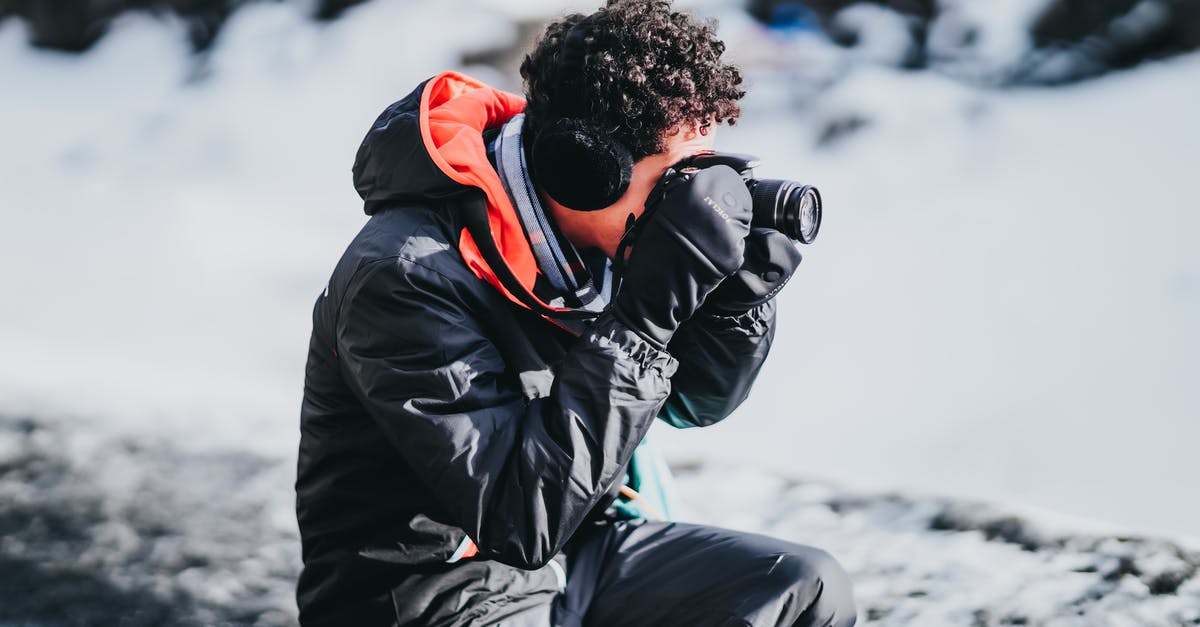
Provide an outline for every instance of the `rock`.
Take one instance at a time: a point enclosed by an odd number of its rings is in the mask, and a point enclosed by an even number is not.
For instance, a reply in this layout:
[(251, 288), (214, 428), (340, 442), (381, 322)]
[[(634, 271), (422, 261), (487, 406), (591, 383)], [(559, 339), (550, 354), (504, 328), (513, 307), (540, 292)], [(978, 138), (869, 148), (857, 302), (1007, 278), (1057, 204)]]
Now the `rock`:
[[(973, 82), (1001, 85), (1055, 85), (1089, 78), (1151, 60), (1200, 48), (1200, 2), (1193, 0), (1043, 0), (1030, 17), (1021, 11), (991, 10), (982, 5), (959, 0), (936, 3), (915, 0), (891, 1), (808, 0), (803, 5), (834, 41), (848, 48), (858, 57), (899, 67), (931, 67)], [(776, 0), (752, 0), (747, 9), (764, 24), (772, 24), (779, 15), (805, 14), (794, 8), (801, 3)]]

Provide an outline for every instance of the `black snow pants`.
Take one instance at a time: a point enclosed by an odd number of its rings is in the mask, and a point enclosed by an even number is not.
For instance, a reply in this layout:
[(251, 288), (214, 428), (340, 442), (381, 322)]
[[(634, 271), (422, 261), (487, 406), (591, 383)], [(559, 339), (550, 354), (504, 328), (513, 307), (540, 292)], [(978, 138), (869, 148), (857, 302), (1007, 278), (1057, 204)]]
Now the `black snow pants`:
[(825, 551), (766, 536), (694, 524), (638, 521), (594, 523), (581, 528), (567, 549), (539, 571), (525, 571), (491, 561), (466, 561), (408, 577), (380, 602), (381, 618), (389, 614), (387, 624), (402, 626), (605, 627), (630, 626), (851, 627), (857, 619), (849, 578), (841, 566)]

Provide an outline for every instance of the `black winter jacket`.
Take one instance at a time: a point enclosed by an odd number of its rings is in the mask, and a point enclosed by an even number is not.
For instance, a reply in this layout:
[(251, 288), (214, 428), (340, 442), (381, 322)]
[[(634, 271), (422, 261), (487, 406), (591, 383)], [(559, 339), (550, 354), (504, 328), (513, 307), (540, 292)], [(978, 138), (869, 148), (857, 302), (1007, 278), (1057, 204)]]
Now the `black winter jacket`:
[(445, 564), (469, 537), (479, 549), (474, 559), (491, 559), (522, 568), (538, 568), (561, 550), (584, 520), (600, 514), (618, 489), (634, 449), (658, 415), (677, 426), (708, 425), (725, 417), (744, 399), (768, 351), (774, 328), (773, 301), (738, 317), (698, 316), (683, 326), (666, 352), (659, 351), (606, 312), (580, 323), (530, 309), (531, 255), (514, 212), (485, 156), (481, 131), (501, 124), (524, 107), (521, 100), (454, 72), (431, 78), (382, 113), (364, 140), (354, 167), (354, 179), (370, 218), (345, 252), (315, 305), (304, 391), (296, 493), (304, 566), (297, 590), (302, 622), (337, 619), (363, 600), (383, 594), (403, 574)]

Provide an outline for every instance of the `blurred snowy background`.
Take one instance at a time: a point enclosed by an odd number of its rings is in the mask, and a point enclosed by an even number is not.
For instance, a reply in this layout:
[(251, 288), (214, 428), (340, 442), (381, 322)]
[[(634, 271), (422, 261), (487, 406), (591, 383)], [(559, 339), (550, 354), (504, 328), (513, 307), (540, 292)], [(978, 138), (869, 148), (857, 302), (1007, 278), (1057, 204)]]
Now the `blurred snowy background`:
[[(682, 0), (676, 5), (713, 18), (750, 83), (742, 121), (718, 134), (718, 148), (762, 155), (760, 174), (818, 184), (827, 206), (823, 231), (782, 300), (776, 347), (750, 399), (731, 419), (710, 429), (657, 433), (695, 502), (729, 503), (695, 518), (776, 533), (829, 548), (855, 573), (866, 624), (1200, 625), (1200, 251), (1200, 205), (1193, 195), (1200, 159), (1200, 2), (1193, 0), (896, 0), (890, 2)], [(502, 1), (0, 0), (0, 525), (0, 625), (290, 624), (290, 588), (299, 560), (291, 505), (297, 423), (312, 304), (341, 252), (365, 219), (348, 174), (357, 145), (377, 112), (435, 72), (456, 68), (516, 92), (519, 56), (548, 18), (596, 4)]]

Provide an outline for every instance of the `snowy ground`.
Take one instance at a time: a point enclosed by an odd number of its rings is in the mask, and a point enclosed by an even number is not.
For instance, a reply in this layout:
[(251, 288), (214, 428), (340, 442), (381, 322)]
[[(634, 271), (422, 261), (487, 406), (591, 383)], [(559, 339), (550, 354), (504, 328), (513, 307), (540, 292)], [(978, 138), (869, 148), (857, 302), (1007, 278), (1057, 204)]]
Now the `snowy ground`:
[[(0, 625), (50, 627), (65, 625), (293, 625), (296, 617), (291, 595), (299, 564), (290, 493), (280, 488), (291, 480), (292, 465), (241, 450), (204, 453), (189, 452), (166, 440), (89, 438), (79, 422), (0, 416), (0, 595)], [(680, 462), (674, 466), (690, 510), (684, 518), (775, 535), (826, 549), (838, 557), (852, 574), (862, 625), (927, 626), (1043, 625), (1047, 627), (1183, 626), (1200, 624), (1200, 549), (1149, 538), (1111, 533), (1074, 521), (1049, 524), (1053, 517), (1024, 515), (982, 504), (922, 496), (861, 492), (821, 482), (800, 482), (745, 467)]]
[[(884, 624), (1197, 625), (1196, 558), (1176, 555), (1200, 530), (1197, 374), (1200, 370), (1200, 213), (1189, 189), (1200, 152), (1194, 105), (1200, 95), (1200, 55), (1176, 58), (1067, 89), (989, 92), (930, 73), (904, 73), (851, 61), (818, 46), (811, 60), (754, 71), (743, 123), (718, 135), (720, 147), (763, 155), (763, 174), (820, 184), (828, 208), (825, 229), (781, 303), (783, 319), (775, 349), (751, 398), (739, 413), (712, 429), (659, 433), (674, 460), (706, 459), (683, 483), (696, 502), (713, 500), (706, 487), (742, 478), (716, 500), (744, 505), (697, 512), (698, 518), (777, 533), (830, 548), (855, 572), (861, 604)], [(513, 35), (500, 4), (378, 2), (317, 27), (292, 5), (256, 5), (236, 14), (208, 58), (188, 59), (179, 26), (130, 16), (85, 57), (29, 51), (16, 22), (0, 22), (0, 236), (1, 266), (0, 347), (0, 607), (19, 608), (5, 620), (50, 626), (68, 590), (91, 590), (76, 612), (136, 609), (142, 623), (287, 623), (296, 559), (291, 483), (309, 311), (337, 257), (364, 220), (348, 177), (354, 150), (376, 113), (428, 75), (457, 65), (460, 52), (502, 45)], [(785, 59), (800, 41), (773, 42), (725, 9), (724, 31), (735, 53), (749, 59)], [(1033, 526), (1005, 521), (1032, 508), (1039, 526), (1063, 513), (1108, 524), (1070, 522), (1023, 550)], [(799, 86), (837, 77), (819, 96)], [(1117, 537), (1168, 534), (1172, 543)]]
[(976, 502), (889, 493), (863, 493), (820, 482), (798, 482), (744, 467), (676, 464), (684, 494), (694, 506), (705, 505), (694, 513), (695, 518), (718, 525), (767, 533), (824, 548), (840, 559), (852, 576), (862, 624), (940, 626), (1037, 625), (1051, 627), (1182, 626), (1200, 624), (1200, 551), (1158, 540), (1102, 532), (1080, 532), (1078, 521), (1051, 523), (1052, 515), (1027, 515)]

